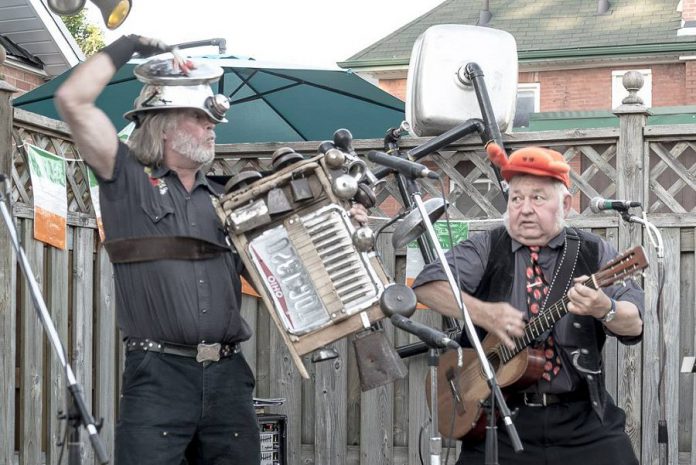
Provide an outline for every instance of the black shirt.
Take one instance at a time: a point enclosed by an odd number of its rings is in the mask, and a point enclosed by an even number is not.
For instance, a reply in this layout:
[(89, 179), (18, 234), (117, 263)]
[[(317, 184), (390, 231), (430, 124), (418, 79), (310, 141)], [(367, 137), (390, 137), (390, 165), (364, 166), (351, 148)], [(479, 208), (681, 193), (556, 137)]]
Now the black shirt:
[[(239, 311), (241, 296), (240, 274), (244, 268), (237, 254), (231, 251), (205, 260), (160, 260), (145, 262), (114, 264), (116, 292), (117, 321), (125, 337), (147, 337), (155, 340), (187, 344), (222, 342), (231, 343), (248, 339), (251, 334)], [(102, 218), (107, 241), (117, 239), (156, 236), (184, 236), (193, 237), (226, 246), (225, 233), (212, 204), (211, 195), (217, 196), (221, 188), (206, 179), (202, 172), (198, 171), (192, 191), (187, 192), (175, 172), (163, 166), (152, 168), (140, 164), (125, 144), (119, 143), (113, 176), (110, 180), (99, 179)]]

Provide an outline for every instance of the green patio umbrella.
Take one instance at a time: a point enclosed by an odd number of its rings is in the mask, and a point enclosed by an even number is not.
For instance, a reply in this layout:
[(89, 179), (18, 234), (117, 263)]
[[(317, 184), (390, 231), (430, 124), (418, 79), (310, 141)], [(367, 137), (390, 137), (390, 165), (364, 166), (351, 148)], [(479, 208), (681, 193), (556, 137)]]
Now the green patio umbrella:
[[(348, 128), (356, 139), (382, 138), (388, 128), (398, 126), (404, 118), (404, 103), (353, 73), (345, 70), (313, 69), (267, 63), (246, 59), (207, 56), (193, 58), (223, 67), (224, 74), (213, 90), (230, 97), (231, 107), (226, 116), (230, 123), (217, 125), (216, 134), (218, 144), (268, 142), (282, 142), (330, 139), (337, 128)], [(95, 102), (109, 117), (118, 130), (128, 124), (122, 115), (130, 109), (142, 86), (133, 74), (133, 69), (138, 62), (134, 60), (119, 70)], [(13, 101), (13, 106), (56, 119), (60, 119), (53, 101), (54, 92), (72, 71), (67, 72)]]

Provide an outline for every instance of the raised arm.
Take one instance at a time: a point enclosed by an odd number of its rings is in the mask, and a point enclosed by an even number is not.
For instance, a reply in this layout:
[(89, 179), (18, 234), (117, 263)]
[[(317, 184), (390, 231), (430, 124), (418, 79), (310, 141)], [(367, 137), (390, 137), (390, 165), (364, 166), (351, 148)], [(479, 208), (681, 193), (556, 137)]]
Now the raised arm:
[(55, 100), (59, 113), (69, 126), (81, 156), (100, 177), (107, 179), (111, 178), (114, 169), (115, 157), (118, 145), (116, 129), (103, 111), (96, 107), (95, 101), (117, 70), (127, 62), (136, 51), (143, 57), (173, 51), (170, 47), (158, 40), (135, 35), (129, 35), (120, 38), (75, 68), (72, 74), (56, 91)]
[(108, 179), (112, 177), (117, 146), (117, 137), (115, 128), (105, 113), (95, 105), (95, 101), (117, 70), (109, 56), (103, 52), (98, 52), (76, 68), (67, 80), (56, 91), (55, 100), (57, 108), (63, 119), (70, 127), (73, 139), (77, 146), (81, 156), (100, 177)]

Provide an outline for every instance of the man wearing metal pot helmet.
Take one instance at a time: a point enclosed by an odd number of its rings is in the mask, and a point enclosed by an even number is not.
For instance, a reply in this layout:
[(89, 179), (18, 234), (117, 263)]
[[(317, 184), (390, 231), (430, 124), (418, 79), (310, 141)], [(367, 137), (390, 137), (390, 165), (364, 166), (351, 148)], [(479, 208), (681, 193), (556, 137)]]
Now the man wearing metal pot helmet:
[[(122, 37), (77, 67), (55, 95), (59, 112), (70, 127), (80, 154), (98, 178), (107, 250), (114, 265), (118, 325), (123, 334), (127, 352), (116, 433), (115, 464), (177, 465), (185, 460), (190, 464), (257, 464), (260, 460), (259, 431), (252, 400), (255, 379), (238, 346), (252, 335), (240, 314), (242, 262), (226, 243), (223, 229), (212, 204), (223, 188), (206, 178), (202, 169), (214, 159), (216, 123), (226, 123), (227, 98), (213, 94), (209, 85), (221, 76), (222, 68), (182, 60), (172, 48), (155, 39), (132, 35)], [(133, 109), (124, 115), (138, 124), (127, 145), (119, 141), (114, 126), (94, 102), (118, 69), (136, 52), (142, 57), (173, 51), (174, 59), (150, 61), (136, 68), (136, 77), (145, 84)], [(359, 221), (366, 221), (365, 209), (353, 212)]]
[[(502, 176), (511, 184), (503, 226), (474, 236), (456, 246), (447, 256), (448, 265), (458, 270), (462, 298), (481, 337), (487, 333), (500, 341), (503, 361), (520, 346), (532, 345), (539, 349), (535, 360), (529, 359), (529, 366), (537, 365), (536, 376), (529, 376), (526, 384), (509, 389), (508, 406), (517, 412), (514, 421), (525, 451), (516, 454), (508, 434), (498, 434), (500, 463), (521, 464), (557, 463), (566, 465), (587, 463), (613, 465), (638, 463), (625, 429), (625, 413), (614, 402), (605, 389), (601, 350), (607, 336), (615, 337), (623, 344), (634, 344), (640, 341), (642, 333), (643, 292), (632, 279), (625, 286), (613, 285), (599, 290), (586, 279), (618, 255), (611, 245), (596, 235), (567, 226), (564, 220), (571, 207), (570, 168), (559, 152), (539, 147), (528, 147), (517, 150), (508, 158), (500, 147), (490, 144), (487, 148), (491, 161), (500, 167)], [(422, 303), (451, 317), (460, 317), (460, 313), (439, 263), (428, 265), (414, 281), (415, 292)], [(483, 464), (487, 458), (485, 442), (466, 437), (457, 464)], [(562, 307), (566, 315), (556, 308), (557, 322), (544, 311), (568, 293)], [(444, 425), (455, 413), (441, 411)], [(526, 323), (538, 316), (542, 324)], [(460, 398), (469, 399), (466, 392)]]
[(127, 145), (118, 140), (115, 128), (94, 102), (114, 74), (137, 51), (144, 57), (172, 50), (159, 41), (132, 35), (119, 39), (76, 68), (68, 80), (56, 91), (56, 103), (63, 118), (69, 124), (80, 155), (98, 177), (107, 250), (114, 265), (118, 324), (124, 336), (127, 351), (116, 434), (115, 464), (181, 464), (186, 450), (190, 462), (205, 464), (219, 463), (242, 464), (259, 463), (259, 432), (252, 400), (254, 378), (238, 347), (252, 333), (239, 314), (241, 261), (227, 246), (210, 198), (220, 191), (206, 178), (200, 168), (214, 159), (215, 124), (225, 122), (225, 100), (213, 96), (209, 83), (217, 79), (223, 70), (203, 66), (200, 71), (181, 59), (152, 61), (158, 68), (141, 67), (139, 79), (146, 82), (133, 110), (125, 115), (138, 123)]

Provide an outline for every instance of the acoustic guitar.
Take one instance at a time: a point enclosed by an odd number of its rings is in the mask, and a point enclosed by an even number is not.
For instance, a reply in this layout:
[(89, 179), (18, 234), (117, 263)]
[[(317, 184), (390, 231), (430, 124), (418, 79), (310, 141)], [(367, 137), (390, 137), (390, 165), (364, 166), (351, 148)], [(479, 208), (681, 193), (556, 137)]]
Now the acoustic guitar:
[[(445, 437), (456, 439), (473, 440), (482, 439), (486, 424), (486, 417), (482, 403), (488, 399), (490, 390), (479, 360), (474, 349), (464, 349), (463, 367), (457, 367), (457, 350), (446, 351), (441, 357), (437, 377), (438, 399), (438, 431)], [(545, 358), (542, 350), (530, 348), (537, 338), (553, 327), (555, 323), (568, 313), (567, 305), (569, 301), (567, 295), (542, 311), (526, 325), (523, 336), (512, 338), (516, 349), (508, 348), (496, 335), (488, 334), (481, 343), (488, 361), (495, 371), (498, 384), (507, 391), (520, 390), (538, 381), (543, 373)], [(583, 284), (595, 290), (629, 278), (649, 266), (642, 246), (637, 246), (619, 256), (588, 278)], [(430, 374), (426, 381), (427, 398), (430, 409)]]

